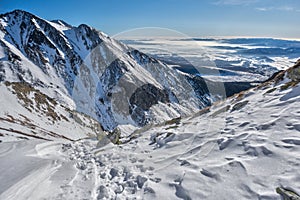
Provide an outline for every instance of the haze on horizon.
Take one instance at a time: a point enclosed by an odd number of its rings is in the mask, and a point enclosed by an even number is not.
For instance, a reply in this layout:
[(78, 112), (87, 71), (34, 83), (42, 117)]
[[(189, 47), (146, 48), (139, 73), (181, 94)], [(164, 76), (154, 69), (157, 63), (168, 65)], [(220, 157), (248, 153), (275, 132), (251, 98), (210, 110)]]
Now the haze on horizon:
[(300, 0), (205, 0), (201, 1), (193, 0), (167, 0), (161, 1), (157, 0), (147, 1), (123, 1), (119, 0), (103, 1), (92, 0), (88, 1), (70, 0), (60, 1), (56, 0), (48, 1), (33, 0), (29, 1), (17, 0), (0, 0), (0, 12), (5, 13), (17, 9), (25, 10), (48, 20), (59, 19), (76, 26), (83, 23), (90, 25), (110, 35), (114, 35), (127, 30), (144, 27), (158, 27), (176, 30), (192, 37), (226, 36), (235, 37), (266, 37), (287, 38), (300, 39), (299, 21), (300, 15)]

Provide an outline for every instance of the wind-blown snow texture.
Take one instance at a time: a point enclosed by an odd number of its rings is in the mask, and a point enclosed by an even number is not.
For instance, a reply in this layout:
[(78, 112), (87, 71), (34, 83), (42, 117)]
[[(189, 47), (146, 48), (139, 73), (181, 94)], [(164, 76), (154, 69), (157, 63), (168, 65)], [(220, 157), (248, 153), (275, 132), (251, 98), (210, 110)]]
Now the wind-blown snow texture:
[(172, 120), (160, 125), (145, 127), (129, 137), (126, 143), (119, 145), (108, 144), (103, 146), (103, 140), (98, 141), (92, 138), (71, 143), (66, 141), (44, 142), (36, 139), (10, 142), (5, 142), (7, 135), (1, 136), (3, 142), (0, 147), (1, 166), (1, 180), (0, 195), (1, 199), (38, 199), (42, 198), (51, 199), (126, 199), (244, 199), (278, 199), (277, 187), (289, 188), (299, 193), (299, 181), (300, 177), (299, 166), (299, 119), (300, 115), (299, 110), (300, 76), (299, 65), (286, 72), (281, 73), (267, 83), (234, 96), (197, 113), (189, 118)]

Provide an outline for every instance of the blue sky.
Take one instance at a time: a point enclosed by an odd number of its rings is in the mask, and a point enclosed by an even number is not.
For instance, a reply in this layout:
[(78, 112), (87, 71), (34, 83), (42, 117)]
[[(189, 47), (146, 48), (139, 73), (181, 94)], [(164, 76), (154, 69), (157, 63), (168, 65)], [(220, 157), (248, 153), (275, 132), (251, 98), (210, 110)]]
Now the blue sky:
[(198, 36), (245, 36), (268, 37), (300, 38), (300, 0), (152, 0), (148, 1), (144, 0), (87, 0), (83, 1), (75, 0), (50, 0), (46, 1), (38, 0), (0, 0), (0, 12), (3, 13), (16, 9), (22, 9), (33, 13), (45, 19), (61, 19), (73, 25), (77, 25), (85, 23), (111, 35), (130, 29), (144, 27), (159, 27), (173, 29), (193, 37)]

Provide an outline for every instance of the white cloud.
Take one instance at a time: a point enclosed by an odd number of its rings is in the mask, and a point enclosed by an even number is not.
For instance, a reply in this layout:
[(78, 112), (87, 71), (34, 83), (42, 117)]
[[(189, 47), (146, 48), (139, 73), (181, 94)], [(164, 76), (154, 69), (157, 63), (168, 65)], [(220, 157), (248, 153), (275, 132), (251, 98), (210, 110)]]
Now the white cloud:
[(289, 6), (281, 6), (283, 7), (278, 7), (278, 10), (287, 11), (294, 11), (294, 8)]
[(266, 6), (268, 5), (272, 5), (272, 1), (274, 1), (275, 0), (264, 0), (266, 1), (258, 0), (216, 0), (212, 3), (219, 6), (223, 5), (240, 6), (250, 6), (248, 5), (255, 6), (259, 6), (261, 5), (263, 7), (254, 7), (254, 9), (263, 12), (272, 11), (276, 11), (295, 12), (300, 12), (300, 10), (299, 6), (297, 6), (285, 5), (289, 3), (286, 2), (286, 0), (279, 0), (277, 1), (279, 4), (271, 6)]
[(219, 5), (247, 5), (252, 4), (258, 2), (258, 0), (219, 0), (215, 2), (214, 3), (214, 4)]
[(261, 11), (269, 11), (269, 8), (259, 7), (261, 8), (256, 8), (256, 10)]
[(280, 11), (294, 11), (299, 12), (300, 10), (295, 9), (294, 7), (288, 6), (282, 6), (278, 7), (260, 7), (256, 8), (256, 10), (261, 11), (271, 11), (275, 10)]

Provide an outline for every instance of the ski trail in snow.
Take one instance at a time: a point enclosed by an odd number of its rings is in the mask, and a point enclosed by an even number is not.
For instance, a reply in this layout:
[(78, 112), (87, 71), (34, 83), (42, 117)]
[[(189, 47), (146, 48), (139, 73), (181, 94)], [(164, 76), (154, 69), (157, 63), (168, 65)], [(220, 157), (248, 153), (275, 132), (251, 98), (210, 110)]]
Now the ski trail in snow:
[(15, 143), (6, 147), (2, 147), (0, 151), (0, 157), (6, 156), (7, 155), (15, 150), (17, 144)]
[(17, 199), (29, 199), (33, 197), (33, 196), (37, 199), (42, 198), (45, 196), (45, 192), (50, 184), (50, 178), (60, 166), (62, 164), (59, 164), (55, 162), (54, 161), (52, 165), (48, 165), (40, 168), (31, 173), (21, 180), (15, 184), (3, 193), (0, 195), (0, 199), (14, 200)]
[(96, 164), (95, 164), (93, 155), (89, 152), (88, 143), (84, 144), (80, 142), (76, 142), (74, 143), (62, 144), (62, 152), (67, 158), (64, 165), (60, 170), (59, 174), (65, 174), (66, 171), (73, 171), (73, 173), (65, 177), (65, 180), (61, 186), (61, 190), (56, 196), (56, 198), (61, 199), (71, 198), (76, 199), (83, 197), (89, 197), (89, 199), (96, 199), (96, 194), (95, 190), (97, 182), (97, 178), (98, 170)]
[[(91, 149), (93, 148), (87, 143), (81, 143), (63, 144), (63, 141), (59, 142), (40, 142), (24, 141), (26, 142), (14, 143), (5, 143), (0, 149), (2, 153), (2, 160), (4, 163), (0, 163), (0, 167), (5, 171), (0, 177), (7, 180), (7, 184), (0, 188), (0, 199), (9, 199), (13, 200), (18, 199), (42, 199), (46, 197), (48, 199), (80, 199), (88, 197), (88, 199), (97, 199), (98, 194), (99, 174), (99, 170)], [(11, 157), (11, 155), (17, 153), (13, 151), (20, 152), (17, 157)], [(15, 167), (8, 168), (5, 166), (14, 166)]]
[(98, 198), (97, 199), (98, 195), (98, 189), (100, 182), (98, 167), (95, 161), (95, 159), (92, 160), (94, 172), (93, 175), (94, 173), (94, 186), (91, 197), (93, 198), (91, 199), (95, 199), (97, 200)]

